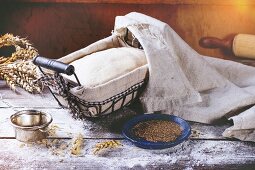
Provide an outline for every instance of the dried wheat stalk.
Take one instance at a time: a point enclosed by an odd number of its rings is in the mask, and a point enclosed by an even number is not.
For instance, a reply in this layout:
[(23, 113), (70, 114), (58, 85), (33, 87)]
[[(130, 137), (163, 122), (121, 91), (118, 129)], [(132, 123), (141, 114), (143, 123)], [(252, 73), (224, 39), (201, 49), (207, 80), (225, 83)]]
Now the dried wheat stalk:
[(38, 53), (36, 49), (29, 43), (29, 41), (23, 38), (21, 38), (18, 36), (14, 36), (11, 34), (6, 34), (1, 37), (0, 38), (0, 48), (4, 46), (14, 46), (16, 50), (17, 51), (13, 53), (12, 56), (8, 57), (0, 57), (0, 64), (6, 64), (11, 63), (18, 60), (26, 60), (31, 59), (37, 55), (38, 55)]
[(83, 137), (80, 133), (74, 140), (73, 145), (72, 143), (71, 154), (74, 155), (80, 155), (81, 153), (81, 151), (83, 147), (83, 141), (84, 143)]
[(26, 39), (18, 37), (19, 36), (14, 36), (11, 34), (6, 34), (1, 37), (0, 38), (0, 48), (4, 46), (14, 46), (16, 50), (10, 57), (0, 57), (0, 78), (1, 78), (6, 81), (12, 90), (16, 90), (16, 86), (22, 87), (24, 89), (29, 92), (41, 92), (42, 88), (42, 86), (39, 82), (35, 81), (38, 79), (38, 75), (36, 69), (36, 67), (31, 61), (32, 58), (38, 55), (37, 51)]
[(31, 63), (31, 61), (25, 61), (27, 62), (22, 62), (4, 65), (0, 65), (0, 77), (5, 80), (12, 90), (15, 90), (16, 85), (17, 86), (21, 87), (27, 91), (30, 92), (41, 92), (42, 86), (39, 82), (35, 81), (39, 78), (38, 77), (36, 70), (36, 66)]
[(121, 144), (119, 141), (113, 140), (109, 140), (111, 141), (107, 141), (99, 143), (98, 142), (95, 146), (95, 148), (93, 152), (95, 154), (96, 154), (102, 150), (105, 149), (111, 148), (115, 148), (122, 145)]

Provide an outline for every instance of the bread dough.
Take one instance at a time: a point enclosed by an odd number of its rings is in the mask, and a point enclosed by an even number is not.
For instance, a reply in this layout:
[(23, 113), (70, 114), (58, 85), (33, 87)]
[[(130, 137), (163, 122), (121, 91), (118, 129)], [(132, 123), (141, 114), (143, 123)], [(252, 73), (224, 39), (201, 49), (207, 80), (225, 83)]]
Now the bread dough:
[[(74, 61), (69, 64), (73, 65), (73, 66), (82, 86), (89, 87), (94, 87), (105, 83), (118, 77), (122, 76), (131, 71), (146, 64), (147, 64), (145, 54), (143, 50), (130, 47), (122, 47), (120, 48), (112, 48), (94, 53), (93, 53), (82, 58)], [(76, 82), (74, 76), (66, 76), (64, 77)]]

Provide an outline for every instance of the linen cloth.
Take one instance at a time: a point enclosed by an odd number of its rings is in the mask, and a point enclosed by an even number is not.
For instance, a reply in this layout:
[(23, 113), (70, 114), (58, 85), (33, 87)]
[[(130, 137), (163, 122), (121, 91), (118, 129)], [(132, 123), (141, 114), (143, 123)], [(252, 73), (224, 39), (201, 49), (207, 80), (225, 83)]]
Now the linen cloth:
[[(214, 122), (225, 116), (229, 116), (230, 112), (245, 106), (250, 105), (255, 103), (255, 68), (231, 61), (223, 60), (201, 55), (191, 48), (169, 25), (149, 16), (139, 13), (133, 12), (123, 16), (117, 16), (115, 22), (114, 34), (124, 39), (127, 29), (132, 32), (141, 44), (145, 52), (148, 64), (149, 72), (149, 80), (146, 88), (140, 99), (146, 112), (151, 113), (157, 111), (162, 111), (162, 113), (173, 114), (181, 117), (187, 120), (205, 123), (209, 124)], [(233, 121), (234, 125), (224, 131), (223, 136), (228, 137), (234, 137), (243, 140), (255, 142), (255, 106), (237, 115), (230, 117)]]

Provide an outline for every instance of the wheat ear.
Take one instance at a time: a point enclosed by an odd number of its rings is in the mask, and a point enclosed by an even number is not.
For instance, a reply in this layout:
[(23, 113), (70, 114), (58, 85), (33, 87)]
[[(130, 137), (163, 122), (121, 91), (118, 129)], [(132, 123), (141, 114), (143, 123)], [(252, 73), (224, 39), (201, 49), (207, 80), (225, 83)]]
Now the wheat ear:
[(96, 154), (102, 150), (105, 149), (111, 148), (115, 148), (122, 145), (121, 144), (119, 141), (113, 140), (108, 140), (110, 141), (106, 141), (104, 142), (98, 143), (95, 145), (95, 149), (94, 149), (93, 153)]

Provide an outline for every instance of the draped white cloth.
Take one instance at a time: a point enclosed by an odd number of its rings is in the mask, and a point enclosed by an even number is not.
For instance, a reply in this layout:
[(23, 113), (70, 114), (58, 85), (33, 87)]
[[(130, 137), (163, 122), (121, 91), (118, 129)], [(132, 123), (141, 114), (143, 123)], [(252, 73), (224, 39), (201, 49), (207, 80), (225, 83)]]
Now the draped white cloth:
[[(140, 98), (145, 110), (150, 113), (157, 111), (161, 111), (165, 113), (177, 115), (187, 120), (205, 123), (211, 123), (225, 116), (230, 112), (239, 108), (255, 103), (255, 68), (230, 61), (204, 56), (199, 54), (194, 50), (168, 25), (158, 20), (140, 13), (133, 12), (123, 16), (117, 16), (115, 23), (114, 34), (124, 37), (127, 27), (140, 42), (145, 52), (149, 69), (149, 80), (146, 89)], [(255, 107), (229, 118), (233, 119), (234, 125), (226, 130), (222, 135), (226, 137), (234, 137), (243, 140), (255, 142)]]

